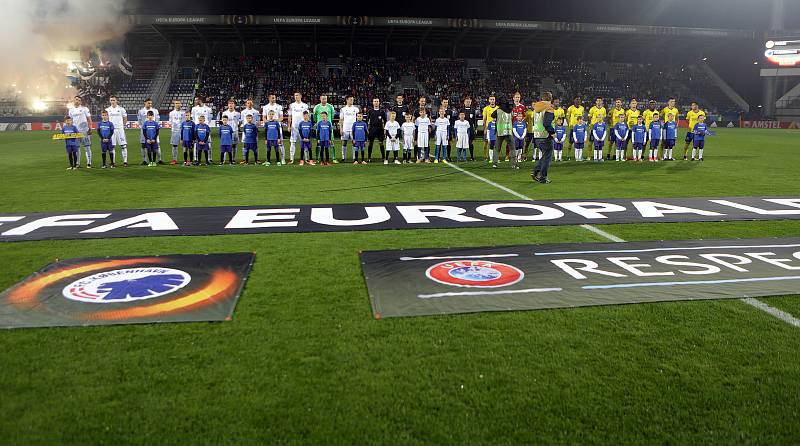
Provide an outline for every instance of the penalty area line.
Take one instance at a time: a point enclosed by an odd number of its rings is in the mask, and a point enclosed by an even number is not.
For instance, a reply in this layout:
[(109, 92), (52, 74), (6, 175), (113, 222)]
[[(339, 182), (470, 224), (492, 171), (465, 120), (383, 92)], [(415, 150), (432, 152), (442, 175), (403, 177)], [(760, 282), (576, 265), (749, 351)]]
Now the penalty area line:
[[(776, 308), (772, 307), (760, 300), (753, 298), (745, 298), (739, 300), (755, 308), (765, 312), (789, 324), (800, 328), (800, 319), (796, 318), (792, 315)], [(495, 182), (460, 167), (452, 163), (448, 163), (447, 165), (459, 171), (476, 179), (515, 196), (524, 200), (536, 201), (527, 196)], [(579, 226), (585, 229), (611, 241), (616, 242), (625, 242), (625, 240), (587, 223)]]

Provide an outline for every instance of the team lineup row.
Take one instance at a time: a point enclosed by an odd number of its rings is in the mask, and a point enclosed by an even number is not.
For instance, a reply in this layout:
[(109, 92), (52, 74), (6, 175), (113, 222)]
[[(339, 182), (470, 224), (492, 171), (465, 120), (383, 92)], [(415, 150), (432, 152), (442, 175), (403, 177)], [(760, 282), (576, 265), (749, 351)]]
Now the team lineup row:
[[(388, 164), (390, 155), (394, 152), (394, 162), (450, 162), (450, 142), (455, 139), (457, 152), (456, 161), (474, 160), (474, 141), (477, 127), (477, 108), (471, 107), (471, 98), (466, 98), (462, 110), (449, 109), (444, 99), (435, 118), (429, 117), (424, 97), (420, 99), (420, 107), (412, 113), (398, 94), (396, 105), (384, 109), (377, 98), (373, 100), (373, 107), (364, 113), (347, 98), (347, 105), (340, 108), (338, 128), (341, 140), (341, 158), (345, 161), (348, 142), (352, 144), (354, 162), (371, 160), (373, 144), (377, 139), (381, 146), (381, 159)], [(603, 141), (609, 140), (607, 159), (625, 160), (629, 142), (633, 143), (633, 160), (642, 160), (645, 145), (650, 142), (650, 160), (672, 160), (672, 149), (677, 138), (677, 110), (672, 98), (659, 115), (652, 100), (648, 109), (640, 113), (634, 98), (626, 111), (618, 99), (608, 115), (613, 119), (609, 125), (605, 124), (607, 114), (600, 97), (589, 111), (590, 125), (584, 124), (584, 109), (577, 97), (565, 113), (556, 99), (552, 101), (556, 122), (552, 137), (556, 162), (563, 159), (562, 150), (568, 138), (575, 160), (583, 160), (584, 143), (592, 141), (594, 161), (603, 161)], [(287, 164), (283, 143), (283, 110), (271, 94), (270, 103), (262, 107), (265, 116), (261, 116), (248, 99), (246, 107), (239, 112), (231, 99), (218, 126), (220, 162), (234, 163), (238, 143), (243, 143), (243, 163), (248, 162), (251, 152), (258, 163), (258, 141), (259, 127), (263, 128), (267, 151), (265, 164), (269, 166), (273, 150), (277, 164)], [(288, 163), (294, 162), (296, 143), (300, 145), (300, 163), (331, 163), (330, 149), (334, 147), (332, 161), (337, 164), (334, 140), (333, 107), (323, 94), (311, 113), (297, 92), (291, 106), (288, 122), (290, 149)], [(184, 164), (210, 163), (212, 132), (208, 118), (212, 111), (197, 97), (191, 112), (184, 112), (177, 100), (169, 116), (173, 154), (172, 164), (177, 163), (178, 146), (183, 146)], [(100, 135), (104, 165), (107, 154), (114, 166), (114, 147), (122, 146), (123, 165), (127, 165), (127, 142), (125, 136), (126, 112), (112, 96), (110, 107), (103, 111), (97, 130)], [(162, 162), (159, 143), (160, 117), (148, 99), (138, 113), (143, 164), (155, 165)], [(70, 159), (70, 168), (79, 166), (78, 147), (83, 144), (86, 152), (87, 166), (91, 167), (90, 135), (92, 124), (88, 111), (77, 97), (69, 112), (70, 121), (64, 128), (82, 136), (65, 140), (69, 152), (76, 152)], [(523, 106), (515, 93), (512, 116), (514, 161), (522, 159), (533, 138), (532, 125), (533, 110)], [(687, 116), (689, 124), (684, 151), (684, 159), (691, 143), (694, 147), (693, 156), (702, 159), (705, 134), (710, 133), (703, 121), (705, 114), (694, 102)], [(494, 116), (499, 107), (491, 95), (481, 114), (488, 157), (492, 158), (497, 132)], [(435, 150), (431, 161), (429, 139), (435, 136)], [(314, 138), (317, 142), (316, 157), (310, 156)], [(506, 161), (512, 155), (506, 143)], [(663, 148), (663, 158), (659, 158), (658, 148)], [(533, 159), (538, 158), (534, 147)], [(617, 149), (612, 158), (612, 147)]]

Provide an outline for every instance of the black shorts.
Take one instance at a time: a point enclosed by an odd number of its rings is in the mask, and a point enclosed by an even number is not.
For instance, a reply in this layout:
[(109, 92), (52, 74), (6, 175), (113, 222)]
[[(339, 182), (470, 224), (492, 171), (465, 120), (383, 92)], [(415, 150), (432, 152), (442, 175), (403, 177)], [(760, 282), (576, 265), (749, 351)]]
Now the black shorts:
[(693, 132), (689, 131), (687, 131), (687, 133), (685, 137), (685, 142), (688, 143), (693, 142), (694, 138), (694, 136)]

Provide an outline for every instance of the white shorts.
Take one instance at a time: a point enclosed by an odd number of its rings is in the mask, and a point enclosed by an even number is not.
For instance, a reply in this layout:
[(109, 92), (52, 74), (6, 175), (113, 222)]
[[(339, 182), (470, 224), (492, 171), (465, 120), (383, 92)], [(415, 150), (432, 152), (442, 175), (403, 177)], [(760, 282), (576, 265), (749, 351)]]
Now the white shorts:
[(386, 151), (399, 151), (400, 149), (400, 144), (399, 139), (396, 138), (393, 140), (389, 138), (386, 138)]
[(111, 142), (113, 146), (123, 145), (127, 145), (126, 134), (124, 129), (117, 129), (115, 128), (111, 138)]
[(448, 145), (449, 143), (448, 135), (447, 133), (437, 132), (436, 135), (436, 144), (437, 146), (444, 145)]
[(352, 133), (352, 131), (348, 131), (346, 130), (341, 133), (341, 140), (344, 141), (349, 140), (353, 140)]
[(290, 142), (301, 142), (302, 140), (300, 137), (299, 130), (299, 126), (295, 126), (293, 125), (291, 129), (290, 138)]
[(239, 143), (240, 141), (239, 131), (234, 131), (232, 134), (232, 144), (235, 145)]
[(405, 151), (409, 151), (413, 150), (414, 146), (413, 142), (413, 138), (407, 137), (409, 138), (404, 138), (403, 144), (403, 148)]
[(418, 133), (417, 143), (417, 147), (422, 148), (429, 147), (429, 135), (426, 133)]
[(456, 147), (462, 149), (468, 149), (469, 147), (469, 136), (468, 134), (464, 134), (462, 135), (457, 135), (457, 140)]
[(171, 133), (170, 144), (173, 146), (177, 146), (181, 144), (181, 135), (180, 131), (172, 131)]

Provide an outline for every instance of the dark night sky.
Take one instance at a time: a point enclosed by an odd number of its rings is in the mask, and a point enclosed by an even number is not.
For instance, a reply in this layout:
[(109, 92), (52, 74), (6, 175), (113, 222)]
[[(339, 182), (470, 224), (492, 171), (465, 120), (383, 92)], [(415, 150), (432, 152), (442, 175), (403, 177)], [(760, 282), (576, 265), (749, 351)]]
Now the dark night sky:
[[(381, 16), (449, 17), (588, 22), (718, 28), (734, 28), (764, 30), (769, 28), (772, 0), (598, 0), (594, 1), (578, 0), (552, 0), (548, 1), (526, 0), (486, 0), (481, 2), (473, 0), (419, 1), (414, 0), (396, 1), (375, 0), (368, 2), (346, 2), (347, 7), (336, 1), (317, 2), (233, 2), (198, 0), (174, 0), (160, 3), (152, 2), (137, 3), (131, 7), (133, 13), (186, 14), (244, 14), (267, 15), (356, 15)], [(784, 29), (800, 29), (800, 0), (785, 0)], [(247, 3), (248, 7), (236, 6)]]

